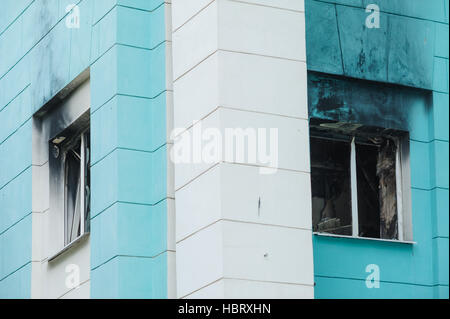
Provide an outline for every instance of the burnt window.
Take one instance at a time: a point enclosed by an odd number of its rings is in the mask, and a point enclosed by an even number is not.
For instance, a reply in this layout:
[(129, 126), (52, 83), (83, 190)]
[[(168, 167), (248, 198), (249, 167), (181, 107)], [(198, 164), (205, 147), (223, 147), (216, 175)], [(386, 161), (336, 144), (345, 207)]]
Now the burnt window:
[(312, 203), (312, 223), (314, 232), (348, 236), (398, 240), (404, 240), (402, 225), (402, 179), (401, 146), (405, 133), (376, 128), (368, 128), (361, 125), (338, 123), (323, 123), (319, 125), (311, 125), (310, 136)]
[(82, 118), (50, 140), (49, 144), (51, 156), (51, 176), (55, 181), (55, 185), (59, 185), (55, 190), (59, 192), (56, 197), (60, 203), (58, 206), (61, 207), (64, 218), (64, 246), (67, 246), (85, 234), (89, 232), (90, 200), (90, 139), (89, 120), (86, 113)]

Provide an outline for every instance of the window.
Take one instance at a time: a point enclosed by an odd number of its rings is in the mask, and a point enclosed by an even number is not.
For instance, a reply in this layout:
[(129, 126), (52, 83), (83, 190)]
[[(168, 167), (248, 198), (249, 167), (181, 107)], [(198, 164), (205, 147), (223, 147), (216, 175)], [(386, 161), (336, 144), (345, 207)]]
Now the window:
[(85, 114), (81, 118), (53, 138), (49, 142), (49, 149), (51, 168), (50, 175), (56, 182), (54, 183), (57, 194), (58, 205), (62, 210), (64, 226), (64, 247), (69, 245), (85, 234), (89, 232), (90, 200), (90, 143), (89, 114)]
[(32, 208), (33, 212), (39, 212), (39, 218), (33, 219), (33, 227), (37, 229), (33, 234), (37, 241), (44, 241), (42, 255), (49, 262), (56, 263), (64, 259), (63, 255), (69, 250), (71, 255), (85, 255), (85, 251), (89, 245), (91, 188), (90, 183), (91, 150), (90, 137), (90, 70), (86, 69), (62, 90), (56, 94), (34, 114), (32, 121), (32, 159), (33, 163), (32, 172)]
[[(348, 236), (396, 240), (405, 240), (404, 209), (405, 193), (401, 191), (406, 185), (404, 180), (403, 169), (407, 164), (403, 153), (405, 149), (404, 145), (408, 138), (405, 132), (346, 123), (323, 121), (311, 119), (310, 133), (311, 173), (313, 227), (314, 232)], [(406, 236), (410, 239), (410, 230)]]
[[(67, 145), (61, 145), (64, 149), (63, 155), (64, 167), (64, 223), (65, 245), (69, 244), (86, 232), (88, 232), (87, 226), (88, 226), (90, 188), (89, 179), (90, 179), (89, 158), (89, 145), (90, 137), (89, 130), (68, 141)], [(53, 148), (60, 148), (54, 143)]]

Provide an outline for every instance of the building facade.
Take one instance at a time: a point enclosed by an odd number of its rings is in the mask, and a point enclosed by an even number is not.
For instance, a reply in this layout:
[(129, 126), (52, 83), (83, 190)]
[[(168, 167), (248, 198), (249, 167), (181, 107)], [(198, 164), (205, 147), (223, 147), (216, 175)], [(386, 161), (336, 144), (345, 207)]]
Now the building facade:
[(5, 0), (0, 7), (0, 298), (448, 298), (449, 160), (448, 135), (448, 0), (148, 0)]

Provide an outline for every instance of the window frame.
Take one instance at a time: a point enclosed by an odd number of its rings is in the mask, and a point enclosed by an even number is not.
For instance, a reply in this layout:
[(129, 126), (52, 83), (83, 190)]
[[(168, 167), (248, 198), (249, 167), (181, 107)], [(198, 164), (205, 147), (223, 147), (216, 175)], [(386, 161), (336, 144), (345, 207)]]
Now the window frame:
[[(86, 201), (86, 174), (87, 170), (86, 163), (86, 138), (90, 136), (90, 124), (89, 122), (83, 126), (87, 126), (80, 132), (68, 137), (63, 141), (70, 145), (63, 145), (61, 148), (60, 161), (62, 161), (63, 187), (63, 193), (64, 209), (63, 213), (64, 229), (64, 247), (63, 249), (90, 233), (88, 224), (90, 211), (87, 210)], [(80, 165), (79, 176), (80, 180), (79, 184), (80, 190), (80, 217), (79, 215), (80, 223), (80, 235), (71, 240), (68, 237), (67, 233), (69, 229), (68, 220), (67, 199), (68, 195), (67, 178), (67, 161), (66, 159), (67, 153), (73, 150), (73, 142), (78, 140), (80, 138)], [(50, 142), (55, 146), (59, 144), (54, 142), (59, 139), (57, 138)], [(90, 159), (88, 159), (88, 164), (90, 163)]]
[[(90, 110), (88, 107), (83, 113), (76, 115), (67, 110), (62, 109), (54, 115), (49, 118), (49, 122), (52, 123), (62, 116), (72, 114), (70, 121), (58, 126), (53, 132), (50, 139), (47, 141), (49, 153), (50, 203), (50, 211), (56, 219), (52, 225), (55, 227), (61, 228), (54, 233), (59, 235), (53, 239), (56, 240), (54, 252), (48, 259), (49, 263), (53, 261), (72, 247), (77, 245), (90, 235), (90, 224), (89, 218), (86, 218), (86, 213), (85, 209), (80, 216), (82, 222), (80, 226), (80, 235), (70, 241), (66, 241), (66, 177), (66, 153), (72, 149), (74, 141), (81, 137), (81, 135), (91, 131), (90, 124)], [(82, 164), (80, 160), (80, 184), (84, 180), (85, 170), (81, 170)], [(80, 206), (85, 204), (85, 196), (80, 196), (84, 199), (80, 202)], [(58, 156), (53, 155), (56, 146)], [(81, 174), (84, 174), (82, 179)]]
[[(396, 160), (395, 166), (396, 174), (396, 194), (398, 239), (391, 239), (368, 237), (359, 236), (358, 188), (357, 178), (356, 143), (357, 130), (364, 126), (357, 124), (351, 124), (355, 128), (353, 132), (343, 132), (333, 128), (321, 129), (329, 133), (337, 133), (350, 139), (350, 180), (352, 228), (352, 235), (343, 235), (330, 233), (323, 231), (313, 231), (314, 235), (360, 239), (406, 243), (413, 243), (412, 238), (411, 208), (410, 201), (411, 197), (410, 193), (409, 154), (409, 136), (408, 132), (397, 131), (398, 135), (395, 136), (386, 134), (385, 137), (388, 137), (396, 143), (396, 152), (395, 156)], [(337, 137), (323, 136), (311, 131), (312, 128), (317, 128), (318, 126), (310, 124), (310, 136), (309, 140), (311, 144), (313, 139), (327, 139), (332, 140), (341, 141), (344, 139)]]

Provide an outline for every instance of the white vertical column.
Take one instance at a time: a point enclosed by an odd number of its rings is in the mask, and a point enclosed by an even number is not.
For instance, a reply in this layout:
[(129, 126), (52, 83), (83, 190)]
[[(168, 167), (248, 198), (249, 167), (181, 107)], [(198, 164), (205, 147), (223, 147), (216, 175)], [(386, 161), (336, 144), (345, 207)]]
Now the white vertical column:
[(165, 72), (166, 76), (166, 123), (167, 151), (168, 149), (167, 158), (167, 229), (167, 297), (172, 299), (177, 297), (176, 288), (176, 266), (175, 223), (175, 219), (174, 176), (174, 166), (172, 161), (170, 161), (170, 151), (173, 146), (173, 142), (170, 137), (173, 129), (173, 79), (172, 36), (172, 6), (171, 1), (166, 1), (165, 6), (166, 57), (165, 58), (166, 68)]
[[(175, 164), (176, 241), (177, 261), (176, 265), (177, 297), (185, 298), (313, 298), (313, 267), (310, 176), (304, 10), (303, 0), (246, 0), (242, 1), (222, 0), (172, 0), (174, 103), (174, 128), (186, 128), (184, 135), (194, 137), (208, 128), (217, 128), (225, 138), (226, 129), (268, 129), (277, 129), (277, 161), (261, 164), (223, 157), (211, 162)], [(276, 174), (261, 174), (260, 166), (277, 167)]]

